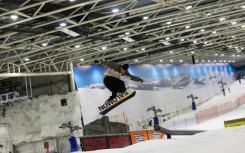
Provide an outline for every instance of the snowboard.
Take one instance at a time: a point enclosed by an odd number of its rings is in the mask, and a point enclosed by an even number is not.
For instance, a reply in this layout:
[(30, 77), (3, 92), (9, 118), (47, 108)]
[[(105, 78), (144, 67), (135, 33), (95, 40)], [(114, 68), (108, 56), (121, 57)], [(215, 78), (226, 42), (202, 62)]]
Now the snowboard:
[(117, 95), (118, 96), (113, 99), (107, 102), (106, 102), (102, 105), (98, 107), (99, 111), (99, 114), (104, 115), (119, 105), (131, 98), (135, 96), (136, 92), (135, 90), (134, 90), (131, 89), (127, 90), (124, 92)]

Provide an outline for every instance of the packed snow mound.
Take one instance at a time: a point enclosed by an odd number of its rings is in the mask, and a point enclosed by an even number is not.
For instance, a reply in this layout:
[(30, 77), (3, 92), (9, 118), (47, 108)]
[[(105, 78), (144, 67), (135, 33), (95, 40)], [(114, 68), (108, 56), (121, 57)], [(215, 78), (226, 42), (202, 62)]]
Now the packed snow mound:
[[(110, 149), (104, 150), (92, 151), (89, 153), (116, 153), (114, 152), (121, 153), (163, 153), (184, 153), (182, 152), (191, 153), (206, 153), (210, 152), (215, 153), (229, 153), (233, 152), (240, 153), (244, 153), (245, 130), (245, 126), (241, 126), (239, 127), (227, 128), (219, 130), (209, 131), (201, 133), (191, 136), (180, 139), (174, 139), (166, 140), (166, 139), (146, 141), (124, 148), (120, 149)], [(76, 153), (81, 153), (80, 151)]]

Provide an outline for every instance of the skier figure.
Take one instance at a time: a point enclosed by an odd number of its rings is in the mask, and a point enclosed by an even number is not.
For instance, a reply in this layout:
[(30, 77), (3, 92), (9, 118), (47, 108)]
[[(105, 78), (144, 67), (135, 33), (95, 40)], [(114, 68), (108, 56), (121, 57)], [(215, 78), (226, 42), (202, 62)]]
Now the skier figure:
[(112, 96), (109, 97), (107, 101), (109, 101), (116, 97), (117, 95), (117, 93), (121, 93), (125, 91), (126, 91), (126, 89), (124, 81), (120, 80), (120, 77), (125, 76), (129, 78), (131, 80), (143, 83), (143, 80), (140, 78), (132, 75), (127, 71), (129, 66), (130, 65), (126, 64), (121, 65), (113, 62), (109, 62), (100, 60), (95, 60), (94, 63), (99, 63), (104, 65), (108, 67), (109, 68), (104, 74), (105, 76), (103, 82), (106, 87), (112, 92)]

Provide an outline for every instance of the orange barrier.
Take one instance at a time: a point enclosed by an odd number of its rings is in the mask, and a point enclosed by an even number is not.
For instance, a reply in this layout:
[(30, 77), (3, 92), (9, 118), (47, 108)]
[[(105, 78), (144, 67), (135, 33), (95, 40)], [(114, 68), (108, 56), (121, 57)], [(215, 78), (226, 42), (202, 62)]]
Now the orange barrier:
[(234, 101), (227, 102), (207, 109), (201, 110), (196, 113), (196, 118), (197, 124), (201, 123), (208, 120), (212, 119), (226, 113), (231, 111), (244, 104), (245, 104), (245, 95), (243, 96), (242, 96), (238, 98)]
[(162, 139), (164, 136), (165, 135), (161, 133), (156, 131), (150, 130), (152, 131), (146, 131), (134, 132), (130, 132), (131, 139), (132, 143), (133, 144), (144, 141), (149, 140), (158, 139)]
[(148, 133), (148, 139), (151, 140), (158, 139), (162, 139), (164, 136), (164, 134), (153, 130), (151, 131), (146, 132)]

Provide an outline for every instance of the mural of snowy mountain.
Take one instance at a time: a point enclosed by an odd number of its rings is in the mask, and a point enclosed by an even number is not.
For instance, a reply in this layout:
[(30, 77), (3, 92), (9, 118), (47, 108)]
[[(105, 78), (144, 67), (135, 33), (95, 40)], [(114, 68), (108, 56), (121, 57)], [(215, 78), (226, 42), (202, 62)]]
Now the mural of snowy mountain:
[[(218, 82), (222, 80), (224, 82), (228, 84), (234, 80), (233, 69), (230, 65), (225, 64), (219, 65), (166, 65), (144, 65), (130, 65), (129, 71), (132, 75), (141, 77), (144, 81), (143, 83), (135, 82), (128, 80), (124, 80), (127, 88), (136, 89), (136, 95), (131, 99), (105, 115), (112, 116), (124, 113), (129, 117), (128, 123), (136, 122), (142, 119), (142, 116), (145, 119), (151, 117), (147, 115), (146, 110), (150, 107), (155, 106), (163, 110), (163, 114), (170, 113), (175, 110), (191, 106), (190, 100), (186, 98), (188, 95), (192, 94), (198, 97), (197, 103), (203, 102), (221, 92)], [(99, 65), (93, 65), (95, 66), (78, 67), (74, 68), (74, 74), (80, 97), (83, 113), (85, 125), (101, 117), (98, 113), (98, 106), (104, 103), (107, 98), (112, 94), (103, 84), (104, 73), (107, 69), (107, 67)], [(176, 101), (178, 101), (178, 105), (176, 107)], [(133, 110), (129, 108), (134, 108), (134, 112)]]
[[(195, 85), (200, 87), (206, 85), (210, 79), (219, 79), (217, 80), (225, 79), (220, 75), (218, 75), (213, 77), (209, 77), (207, 80), (208, 76), (204, 76), (197, 78), (190, 78), (192, 77), (185, 75), (187, 74), (180, 74), (182, 75), (171, 76), (170, 78), (154, 79), (144, 79), (144, 83), (141, 84), (133, 82), (128, 80), (129, 82), (126, 81), (125, 83), (127, 88), (129, 88), (137, 90), (152, 90), (156, 91), (160, 89), (158, 88), (168, 88), (170, 87), (174, 89), (183, 89), (189, 85), (192, 84), (194, 87)], [(100, 89), (104, 89), (106, 88), (103, 83), (95, 83), (97, 84), (92, 84), (85, 86), (84, 87), (84, 88), (95, 89), (95, 88)], [(228, 75), (227, 73), (228, 77), (231, 77)]]

